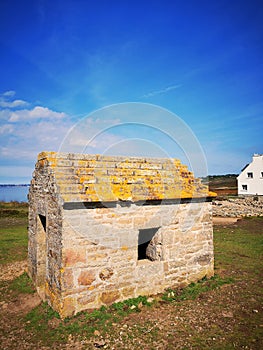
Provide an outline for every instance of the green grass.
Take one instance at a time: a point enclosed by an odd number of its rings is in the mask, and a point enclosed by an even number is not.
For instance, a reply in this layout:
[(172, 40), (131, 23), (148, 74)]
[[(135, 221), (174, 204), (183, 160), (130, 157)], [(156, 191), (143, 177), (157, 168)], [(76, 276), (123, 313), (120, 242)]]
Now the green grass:
[[(59, 319), (58, 313), (53, 310), (49, 306), (46, 302), (42, 302), (40, 305), (32, 309), (23, 319), (26, 324), (25, 328), (32, 333), (32, 338), (36, 341), (41, 340), (43, 343), (51, 345), (58, 341), (62, 342), (66, 341), (69, 334), (71, 334), (66, 331), (66, 327), (61, 328), (62, 323)], [(58, 321), (56, 329), (53, 329), (50, 323), (54, 319)]]
[[(252, 218), (244, 220), (244, 224), (240, 226), (216, 227), (214, 231), (215, 253), (215, 263), (217, 274), (213, 277), (209, 279), (205, 278), (182, 289), (169, 289), (160, 297), (156, 298), (153, 303), (147, 303), (147, 297), (141, 297), (130, 299), (120, 303), (116, 303), (108, 307), (103, 306), (99, 309), (92, 312), (83, 312), (75, 316), (62, 321), (57, 320), (57, 325), (53, 328), (48, 327), (49, 322), (59, 317), (45, 304), (42, 304), (33, 310), (26, 316), (27, 326), (38, 338), (42, 339), (45, 344), (51, 345), (57, 342), (65, 342), (70, 334), (86, 338), (93, 337), (95, 329), (103, 336), (114, 331), (114, 323), (121, 323), (123, 319), (130, 317), (131, 314), (141, 312), (147, 307), (158, 308), (160, 303), (179, 305), (185, 301), (195, 300), (201, 296), (214, 290), (219, 289), (224, 285), (229, 284), (234, 284), (243, 279), (253, 281), (259, 277), (260, 270), (262, 273), (262, 250), (263, 238), (261, 232), (263, 223), (262, 218)], [(218, 337), (220, 330), (216, 325), (208, 332), (193, 336), (192, 345), (197, 348), (201, 345), (205, 349), (209, 348), (207, 341), (208, 338)], [(141, 324), (136, 327), (133, 334), (127, 333), (127, 339), (134, 339), (142, 334), (146, 333), (150, 341), (158, 337), (159, 331), (157, 328), (148, 335), (145, 324)], [(236, 334), (230, 337), (234, 343), (237, 339), (241, 339), (245, 344), (249, 341), (240, 330), (237, 325)], [(259, 286), (253, 283), (253, 291), (257, 296), (261, 293)], [(250, 336), (258, 339), (260, 330), (254, 324), (255, 332)], [(214, 349), (220, 349), (221, 345), (214, 344)], [(224, 348), (231, 348), (227, 341)], [(43, 339), (43, 328), (45, 331), (45, 336)], [(242, 297), (246, 298), (246, 291)], [(251, 293), (247, 296), (251, 299)], [(241, 317), (240, 322), (244, 322)], [(224, 331), (221, 336), (225, 336)], [(239, 274), (235, 273), (240, 270)], [(259, 317), (258, 323), (261, 322)]]
[(27, 246), (28, 242), (27, 235), (27, 226), (28, 206), (26, 203), (10, 202), (11, 203), (0, 202), (0, 264), (5, 264), (26, 259), (27, 255)]
[(31, 310), (25, 317), (25, 321), (30, 321), (27, 323), (31, 323), (34, 324), (37, 328), (37, 326), (41, 325), (41, 327), (45, 327), (44, 325), (50, 320), (54, 318), (58, 318), (59, 320), (59, 316), (58, 313), (53, 310), (48, 306), (47, 302), (43, 302), (38, 306)]
[(22, 218), (27, 217), (28, 209), (28, 204), (26, 203), (21, 203), (17, 202), (13, 201), (15, 202), (0, 202), (0, 216), (1, 218), (6, 217), (10, 218), (11, 217)]
[[(214, 227), (215, 265), (216, 275), (209, 279), (205, 278), (182, 289), (170, 289), (161, 295), (155, 298), (153, 302), (148, 302), (148, 298), (144, 296), (134, 298), (89, 312), (82, 312), (78, 315), (61, 320), (58, 314), (49, 307), (47, 303), (42, 303), (33, 309), (23, 317), (22, 321), (26, 328), (32, 336), (32, 341), (38, 342), (40, 340), (46, 346), (54, 347), (58, 344), (67, 342), (69, 335), (78, 336), (82, 339), (94, 337), (94, 332), (98, 331), (103, 337), (114, 333), (116, 324), (122, 324), (138, 314), (143, 316), (146, 309), (155, 311), (164, 304), (176, 310), (186, 301), (190, 302), (204, 297), (213, 291), (220, 291), (223, 285), (232, 284), (234, 288), (239, 283), (247, 283), (248, 289), (243, 291), (239, 297), (242, 304), (253, 297), (259, 299), (262, 295), (261, 284), (259, 283), (263, 268), (263, 218), (249, 218), (236, 225), (232, 225), (224, 227)], [(220, 333), (220, 327), (214, 324), (207, 330), (196, 332), (192, 329), (183, 328), (180, 324), (176, 330), (179, 337), (192, 331), (193, 335), (191, 344), (192, 348), (201, 349), (210, 349), (212, 344), (208, 340), (218, 336), (226, 338), (224, 345), (213, 343), (213, 349), (232, 349), (232, 344), (250, 344), (254, 338), (260, 339), (261, 329), (258, 325), (263, 324), (259, 314), (251, 313), (249, 319), (241, 314), (237, 318), (235, 333), (230, 334)], [(0, 236), (0, 251), (2, 264), (26, 258), (27, 252), (26, 208), (22, 208), (23, 215), (11, 216), (16, 219), (11, 226), (7, 223), (1, 227)], [(141, 337), (147, 338), (149, 344), (162, 336), (163, 332), (152, 324), (147, 324), (147, 318), (133, 326), (131, 331), (126, 334), (127, 341), (131, 341)], [(34, 289), (28, 276), (25, 273), (12, 281), (4, 281), (4, 293), (14, 296), (24, 293), (31, 294)], [(249, 322), (249, 337), (240, 329), (245, 322)], [(167, 344), (167, 349), (173, 348), (173, 333), (171, 337), (171, 344)], [(219, 299), (218, 310), (224, 308)], [(20, 223), (21, 218), (26, 221), (22, 226)]]
[[(57, 313), (53, 311), (45, 302), (28, 313), (25, 318), (27, 325), (27, 329), (33, 331), (37, 338), (41, 339), (46, 343), (50, 344), (55, 341), (66, 341), (69, 334), (89, 337), (93, 335), (95, 330), (99, 330), (100, 334), (105, 334), (111, 331), (114, 323), (120, 322), (126, 317), (133, 313), (140, 312), (146, 307), (152, 307), (157, 306), (160, 301), (157, 297), (153, 302), (147, 302), (148, 298), (144, 296), (140, 296), (137, 298), (132, 298), (119, 303), (115, 303), (109, 307), (103, 306), (99, 309), (92, 312), (82, 312), (76, 316), (67, 318), (59, 323), (56, 328), (52, 329), (48, 327), (49, 321), (59, 317)], [(222, 279), (219, 275), (209, 279), (203, 278), (201, 281), (191, 284), (187, 287), (179, 291), (170, 289), (162, 295), (161, 300), (166, 303), (175, 302), (181, 302), (185, 300), (192, 300), (198, 298), (201, 294), (220, 287), (224, 284), (232, 283), (234, 279), (228, 278)], [(46, 336), (42, 339), (44, 329)]]
[(31, 294), (35, 293), (35, 289), (31, 280), (25, 271), (24, 273), (10, 282), (9, 289), (11, 290), (17, 294)]
[(209, 279), (205, 277), (196, 283), (192, 283), (186, 287), (182, 289), (168, 289), (166, 293), (162, 295), (162, 299), (166, 301), (175, 301), (177, 302), (185, 300), (194, 300), (202, 294), (212, 290), (215, 289), (220, 288), (222, 285), (232, 283), (234, 282), (234, 279), (230, 277), (222, 278), (218, 275), (216, 275)]
[(8, 227), (0, 229), (0, 264), (5, 264), (26, 259), (27, 255), (27, 243), (28, 245), (27, 230), (24, 224), (18, 226)]
[[(108, 307), (104, 306), (91, 312), (82, 312), (73, 317), (69, 317), (59, 323), (54, 329), (50, 329), (49, 322), (60, 316), (50, 308), (47, 303), (43, 303), (32, 310), (26, 315), (24, 319), (27, 325), (26, 328), (34, 332), (36, 338), (41, 339), (46, 343), (50, 344), (56, 341), (66, 341), (69, 335), (69, 334), (89, 337), (93, 335), (95, 330), (98, 330), (101, 334), (105, 334), (111, 330), (114, 323), (119, 322), (124, 318), (133, 313), (141, 311), (141, 307), (151, 306), (152, 304), (147, 301), (147, 297), (143, 296), (139, 296), (138, 298), (133, 298), (122, 302), (116, 303)], [(44, 331), (45, 335), (43, 338), (43, 332)]]
[(214, 230), (214, 247), (216, 259), (215, 260), (215, 269), (220, 270), (222, 269), (230, 273), (233, 266), (234, 266), (235, 271), (240, 270), (244, 275), (244, 273), (253, 275), (262, 273), (263, 249), (263, 217), (251, 218), (244, 219), (243, 225), (240, 227), (228, 226), (230, 227), (216, 227)]

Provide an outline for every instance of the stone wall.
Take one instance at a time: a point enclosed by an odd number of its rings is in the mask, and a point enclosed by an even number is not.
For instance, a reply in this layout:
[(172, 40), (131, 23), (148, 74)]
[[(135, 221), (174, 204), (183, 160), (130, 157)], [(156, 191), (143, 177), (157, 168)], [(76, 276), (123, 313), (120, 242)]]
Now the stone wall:
[[(63, 270), (61, 278), (62, 282), (62, 302), (58, 311), (65, 317), (85, 309), (97, 307), (141, 295), (149, 295), (161, 292), (168, 287), (184, 286), (205, 276), (213, 276), (213, 243), (211, 217), (211, 203), (174, 203), (163, 205), (152, 205), (138, 206), (134, 204), (129, 207), (98, 208), (88, 209), (87, 208), (66, 210), (63, 211), (63, 246), (62, 250)], [(142, 259), (138, 259), (138, 246), (140, 239), (143, 240), (143, 234), (148, 235), (145, 240), (151, 239), (146, 250), (146, 256)]]
[(230, 217), (256, 216), (263, 216), (263, 196), (249, 196), (245, 197), (239, 197), (226, 199), (214, 200), (213, 203), (213, 216)]
[(29, 201), (28, 249), (28, 272), (35, 284), (38, 292), (42, 299), (46, 300), (48, 291), (52, 290), (52, 298), (59, 303), (60, 298), (61, 284), (62, 240), (62, 218), (59, 197), (54, 177), (52, 173), (44, 163), (38, 162), (35, 169), (31, 183), (28, 197)]

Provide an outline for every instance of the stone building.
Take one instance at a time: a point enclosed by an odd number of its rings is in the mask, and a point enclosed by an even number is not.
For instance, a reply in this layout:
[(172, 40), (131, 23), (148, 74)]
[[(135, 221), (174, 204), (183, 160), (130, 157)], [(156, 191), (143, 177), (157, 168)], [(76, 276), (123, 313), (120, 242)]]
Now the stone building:
[(29, 192), (29, 242), (28, 257), (29, 273), (42, 299), (47, 301), (63, 318), (86, 309), (91, 309), (141, 295), (152, 295), (162, 292), (169, 287), (184, 286), (203, 277), (213, 275), (213, 239), (211, 198), (216, 194), (209, 192), (207, 187), (201, 184), (185, 166), (175, 159), (124, 157), (43, 152), (38, 157)]

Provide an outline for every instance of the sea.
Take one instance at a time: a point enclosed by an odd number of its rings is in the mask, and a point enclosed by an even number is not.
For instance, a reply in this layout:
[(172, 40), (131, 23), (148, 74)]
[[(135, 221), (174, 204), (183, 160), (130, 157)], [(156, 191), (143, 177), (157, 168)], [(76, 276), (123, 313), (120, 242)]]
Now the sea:
[(27, 202), (28, 200), (27, 196), (28, 194), (29, 189), (29, 185), (25, 185), (27, 184), (23, 185), (0, 185), (0, 201), (9, 202), (13, 201), (22, 202)]

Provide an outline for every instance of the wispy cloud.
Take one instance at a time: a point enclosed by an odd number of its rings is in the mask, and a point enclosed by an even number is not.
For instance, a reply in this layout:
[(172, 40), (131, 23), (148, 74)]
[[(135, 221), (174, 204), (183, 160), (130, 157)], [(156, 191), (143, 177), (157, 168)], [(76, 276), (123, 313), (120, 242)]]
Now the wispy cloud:
[(114, 126), (118, 125), (120, 121), (117, 119), (111, 119), (91, 118), (82, 119), (79, 123), (74, 125), (74, 126), (63, 141), (60, 148), (60, 151), (65, 152), (88, 153), (104, 153), (106, 148), (107, 149), (117, 142), (120, 142), (124, 138), (120, 135), (114, 134)]
[(46, 107), (38, 106), (37, 106), (30, 110), (26, 109), (16, 111), (11, 113), (10, 115), (9, 122), (14, 122), (31, 120), (48, 119), (54, 120), (55, 119), (60, 119), (65, 118), (66, 114), (62, 112), (57, 112), (53, 111)]
[[(110, 130), (106, 130), (110, 123), (111, 126), (119, 124), (119, 119), (106, 120), (98, 118), (85, 118), (80, 122), (75, 123), (75, 117), (70, 116), (65, 113), (55, 111), (47, 107), (41, 106), (37, 106), (33, 108), (12, 110), (8, 108), (0, 109), (0, 156), (3, 164), (11, 159), (19, 166), (34, 162), (38, 153), (44, 150), (49, 151), (81, 152), (102, 153), (112, 145), (122, 140), (122, 138), (115, 134)], [(1, 176), (1, 168), (0, 170), (0, 178)]]
[(72, 126), (72, 122), (69, 116), (66, 117), (68, 118), (48, 120), (37, 119), (29, 123), (26, 119), (15, 123), (6, 123), (0, 126), (1, 141), (0, 144), (0, 157), (3, 161), (12, 159), (14, 161), (18, 164), (25, 164), (22, 162), (34, 161), (38, 153), (44, 150), (50, 150), (57, 151), (64, 137)]
[(15, 108), (24, 107), (28, 105), (28, 102), (25, 101), (20, 99), (11, 100), (11, 98), (15, 96), (16, 92), (12, 90), (9, 90), (0, 95), (0, 108), (11, 108), (11, 109)]
[(146, 94), (141, 97), (145, 98), (152, 97), (157, 95), (164, 94), (170, 91), (180, 88), (182, 85), (180, 84), (178, 85), (174, 85), (168, 86), (164, 88), (159, 90), (155, 90)]
[(14, 130), (13, 126), (9, 124), (3, 124), (5, 125), (1, 125), (0, 128), (0, 134), (11, 134)]
[(66, 113), (58, 112), (44, 106), (26, 107), (32, 104), (21, 100), (12, 100), (16, 93), (12, 89), (0, 95), (0, 157), (4, 163), (12, 158), (17, 165), (34, 160), (37, 154), (43, 150), (57, 150), (63, 138), (72, 126), (72, 120)]
[(4, 91), (3, 96), (8, 97), (12, 97), (17, 93), (13, 90), (9, 90), (5, 92)]
[(27, 102), (22, 100), (6, 101), (0, 99), (0, 107), (3, 108), (14, 108), (21, 107), (29, 104)]

